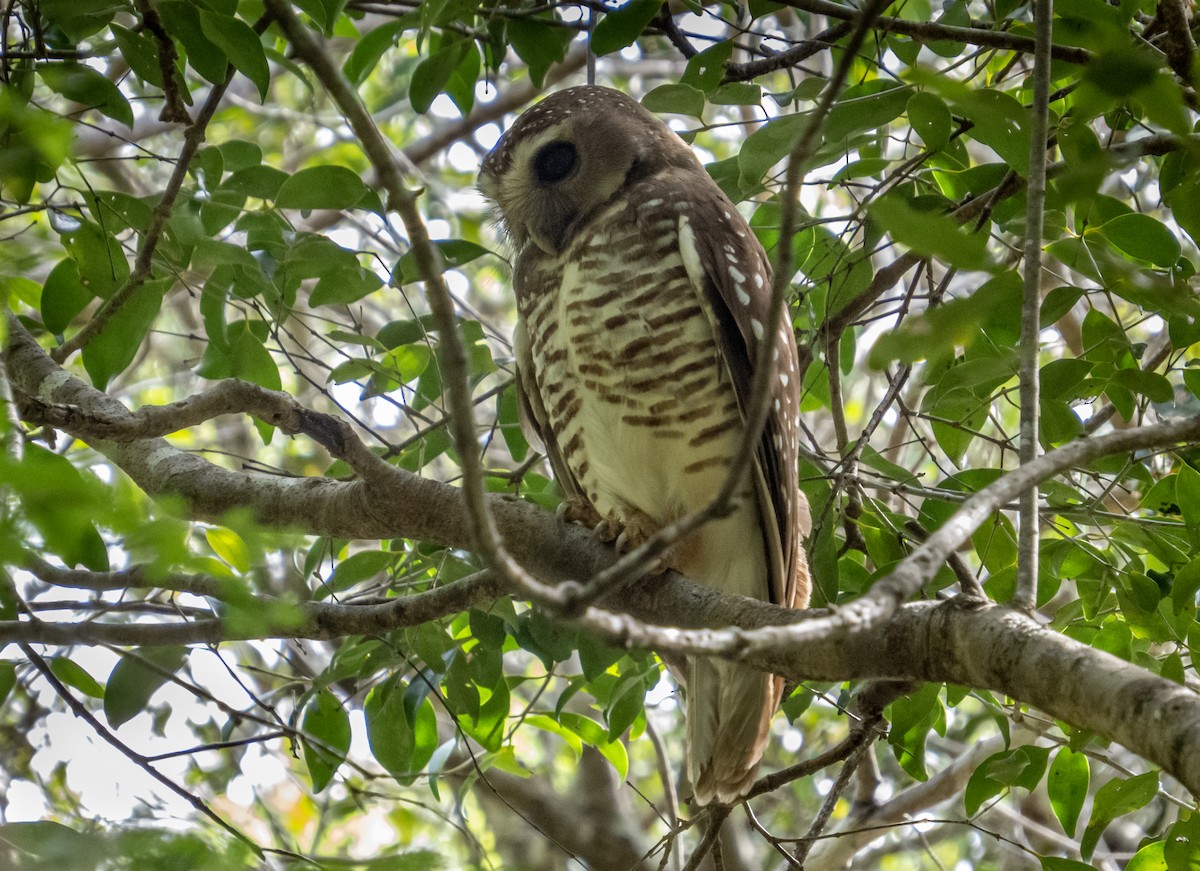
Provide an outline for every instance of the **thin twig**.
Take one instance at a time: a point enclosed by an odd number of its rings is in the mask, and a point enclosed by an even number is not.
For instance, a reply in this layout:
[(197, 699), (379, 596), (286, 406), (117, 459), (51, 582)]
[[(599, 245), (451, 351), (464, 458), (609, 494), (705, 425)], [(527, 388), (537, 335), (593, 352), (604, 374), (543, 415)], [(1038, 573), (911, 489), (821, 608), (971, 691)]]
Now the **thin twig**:
[(20, 648), (30, 662), (63, 700), (76, 716), (82, 719), (105, 741), (149, 775), (186, 801), (199, 812), (206, 816), (247, 846), (261, 859), (265, 852), (253, 840), (215, 812), (201, 799), (158, 771), (151, 763), (150, 758), (138, 753), (121, 741), (98, 720), (71, 692), (55, 675), (46, 661), (27, 644), (21, 643)]
[(383, 136), (361, 100), (310, 29), (304, 26), (289, 3), (279, 0), (266, 0), (266, 7), (280, 24), (295, 53), (312, 69), (356, 135), (366, 155), (374, 167), (387, 196), (387, 206), (399, 215), (410, 241), (412, 251), (439, 334), (438, 359), (450, 416), (450, 425), (462, 475), (462, 487), (476, 553), (503, 575), (512, 579), (526, 594), (539, 601), (557, 602), (559, 596), (554, 589), (535, 580), (505, 551), (489, 508), (479, 442), (475, 430), (468, 361), (458, 329), (454, 304), (442, 272), (439, 255), (434, 247), (416, 202), (418, 194), (405, 184), (405, 174), (413, 169), (392, 144)]
[[(237, 70), (229, 64), (224, 82), (213, 86), (195, 121), (185, 131), (183, 144), (171, 175), (155, 208), (130, 275), (123, 285), (112, 294), (79, 332), (52, 352), (52, 359), (62, 362), (97, 336), (117, 313), (151, 277), (154, 254), (165, 230), (175, 202), (181, 191), (192, 161), (204, 141), (207, 128)], [(259, 32), (266, 27), (265, 17), (254, 25)]]
[(844, 763), (836, 779), (806, 834), (797, 844), (795, 857), (802, 867), (816, 839), (820, 836), (828, 822), (838, 801), (848, 785), (852, 776), (858, 765), (859, 761), (872, 743), (868, 740), (863, 742), (856, 747)]
[[(1048, 119), (1052, 33), (1053, 0), (1035, 0), (1036, 46), (1034, 53), (1033, 96), (1030, 114), (1030, 144), (1024, 248), (1024, 282), (1022, 299), (1019, 374), (1020, 411), (1019, 434), (1019, 460), (1022, 465), (1030, 463), (1039, 455), (1040, 349), (1040, 316), (1042, 248), (1046, 187)], [(1038, 487), (1035, 483), (1019, 495), (1017, 581), (1013, 605), (1031, 612), (1036, 605), (1039, 536)]]
[[(923, 42), (947, 40), (1005, 50), (1030, 53), (1035, 50), (1035, 39), (1019, 34), (995, 30), (983, 25), (971, 26), (958, 26), (939, 23), (887, 17), (878, 17), (871, 26), (877, 30), (909, 36)], [(856, 21), (861, 13), (856, 8), (827, 0), (781, 0), (783, 5), (804, 11), (825, 15), (836, 20)], [(1084, 49), (1066, 45), (1056, 45), (1051, 48), (1054, 59), (1084, 66), (1092, 60), (1094, 54)]]
[(825, 30), (809, 39), (785, 50), (757, 60), (740, 63), (726, 62), (722, 83), (744, 81), (782, 69), (794, 66), (815, 55), (830, 48), (853, 29), (853, 25), (847, 21)]

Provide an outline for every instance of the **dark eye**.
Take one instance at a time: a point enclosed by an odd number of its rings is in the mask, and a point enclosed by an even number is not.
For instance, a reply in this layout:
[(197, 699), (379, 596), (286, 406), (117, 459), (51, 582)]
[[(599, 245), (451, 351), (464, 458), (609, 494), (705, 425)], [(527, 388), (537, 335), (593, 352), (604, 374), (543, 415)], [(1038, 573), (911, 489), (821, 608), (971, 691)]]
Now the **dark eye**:
[(554, 184), (563, 180), (573, 173), (577, 165), (577, 153), (574, 145), (565, 141), (557, 140), (544, 145), (537, 153), (534, 159), (534, 169), (537, 181), (544, 184)]

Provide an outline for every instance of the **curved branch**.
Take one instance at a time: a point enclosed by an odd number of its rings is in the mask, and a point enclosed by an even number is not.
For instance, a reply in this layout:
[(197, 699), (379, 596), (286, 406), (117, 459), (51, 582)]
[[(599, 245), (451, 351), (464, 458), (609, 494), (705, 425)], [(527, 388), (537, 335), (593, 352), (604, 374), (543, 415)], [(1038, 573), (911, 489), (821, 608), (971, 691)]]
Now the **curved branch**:
[(553, 590), (538, 583), (506, 549), (491, 512), (485, 485), (479, 440), (476, 433), (466, 353), (458, 329), (453, 299), (443, 277), (439, 255), (432, 242), (416, 202), (418, 194), (406, 185), (404, 175), (412, 166), (383, 135), (360, 99), (312, 31), (303, 25), (290, 4), (280, 0), (265, 0), (266, 7), (281, 27), (294, 51), (312, 70), (354, 132), (386, 192), (388, 209), (396, 211), (404, 225), (440, 338), (438, 356), (449, 414), (449, 424), (459, 458), (472, 548), (493, 567), (515, 581), (530, 597), (554, 600)]
[[(1200, 417), (1080, 439), (1006, 475), (975, 495), (869, 595), (833, 613), (789, 611), (752, 599), (722, 595), (670, 573), (621, 591), (618, 600), (602, 602), (625, 615), (590, 608), (578, 624), (617, 643), (739, 658), (756, 667), (794, 679), (841, 680), (861, 678), (947, 681), (1004, 692), (1076, 725), (1111, 738), (1160, 765), (1197, 794), (1200, 789), (1200, 697), (1188, 689), (1042, 627), (1018, 613), (983, 603), (897, 606), (909, 589), (917, 589), (982, 521), (1026, 485), (1105, 454), (1168, 444), (1200, 435)], [(364, 538), (408, 536), (456, 547), (472, 546), (461, 493), (454, 487), (401, 472), (349, 483), (323, 479), (284, 479), (228, 471), (177, 450), (159, 438), (124, 443), (104, 441), (94, 444), (151, 495), (174, 493), (186, 499), (196, 517), (215, 518), (234, 506), (248, 507), (267, 525), (300, 528), (312, 533)], [(511, 553), (539, 577), (552, 581), (582, 577), (613, 561), (613, 551), (595, 541), (585, 529), (565, 525), (532, 504), (493, 496), (488, 502)], [(124, 406), (59, 369), (15, 319), (11, 319), (7, 362), (14, 389), (49, 403), (67, 403), (118, 417)], [(216, 621), (146, 626), (60, 625), (24, 621), (0, 623), (0, 632), (21, 640), (57, 643), (96, 641), (100, 634), (141, 630), (150, 645), (222, 640), (225, 627)], [(364, 607), (308, 604), (311, 636), (324, 638), (387, 629), (387, 622), (365, 630), (361, 615), (416, 620), (414, 608), (429, 608), (438, 596), (456, 596), (460, 589), (451, 585), (418, 597)], [(480, 580), (475, 591), (493, 595), (510, 588)], [(274, 634), (296, 637), (296, 629), (277, 627)], [(435, 606), (422, 619), (440, 616)]]

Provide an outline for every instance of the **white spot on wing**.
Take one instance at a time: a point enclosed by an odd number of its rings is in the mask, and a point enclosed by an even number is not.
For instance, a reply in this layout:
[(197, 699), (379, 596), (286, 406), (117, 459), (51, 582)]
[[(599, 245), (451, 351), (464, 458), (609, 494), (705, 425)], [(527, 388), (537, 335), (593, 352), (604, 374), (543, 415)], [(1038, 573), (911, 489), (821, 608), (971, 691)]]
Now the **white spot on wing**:
[(752, 318), (751, 321), (751, 327), (754, 334), (757, 339), (762, 340), (764, 329), (763, 325), (759, 320)]

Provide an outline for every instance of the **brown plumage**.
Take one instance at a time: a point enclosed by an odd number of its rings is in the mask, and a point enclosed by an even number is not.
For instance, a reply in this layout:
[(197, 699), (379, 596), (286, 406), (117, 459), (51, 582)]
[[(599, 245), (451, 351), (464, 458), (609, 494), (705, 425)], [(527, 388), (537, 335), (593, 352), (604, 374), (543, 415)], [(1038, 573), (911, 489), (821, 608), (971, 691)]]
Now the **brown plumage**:
[[(514, 279), (519, 317), (516, 339), (519, 391), (527, 424), (542, 444), (576, 515), (614, 522), (635, 542), (709, 502), (721, 485), (743, 426), (743, 407), (749, 400), (753, 362), (760, 341), (773, 343), (772, 409), (736, 510), (673, 547), (665, 562), (684, 575), (712, 587), (798, 608), (808, 603), (808, 573), (801, 541), (809, 526), (807, 503), (797, 486), (798, 368), (795, 341), (787, 318), (775, 335), (763, 336), (772, 294), (768, 258), (744, 220), (680, 138), (633, 99), (610, 89), (585, 85), (555, 93), (520, 116), (485, 160), (479, 181), (516, 248)], [(737, 800), (752, 783), (782, 691), (782, 680), (735, 663), (691, 657), (686, 668), (689, 774), (697, 802)]]

